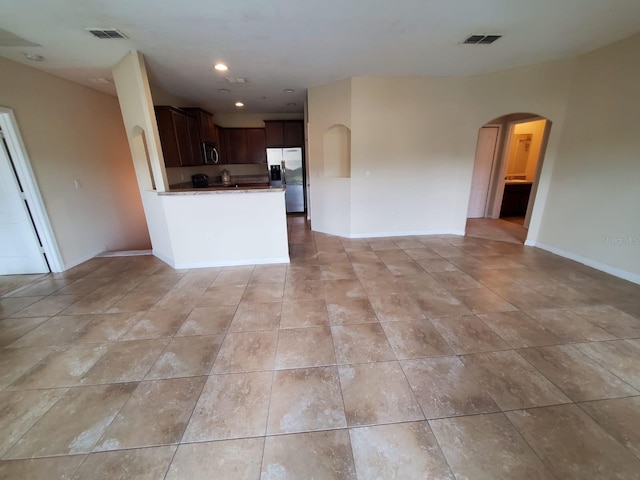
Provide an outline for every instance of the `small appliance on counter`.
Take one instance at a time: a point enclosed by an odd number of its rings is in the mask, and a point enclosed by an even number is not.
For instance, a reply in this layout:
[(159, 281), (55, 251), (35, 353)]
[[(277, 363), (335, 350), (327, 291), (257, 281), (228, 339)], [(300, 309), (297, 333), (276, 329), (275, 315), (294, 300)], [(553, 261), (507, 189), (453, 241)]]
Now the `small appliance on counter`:
[(193, 189), (194, 188), (206, 188), (209, 186), (208, 175), (204, 174), (195, 174), (191, 176), (192, 182)]
[(221, 177), (222, 185), (225, 186), (230, 186), (231, 182), (231, 178), (230, 174), (228, 170), (225, 169), (220, 172), (221, 173)]

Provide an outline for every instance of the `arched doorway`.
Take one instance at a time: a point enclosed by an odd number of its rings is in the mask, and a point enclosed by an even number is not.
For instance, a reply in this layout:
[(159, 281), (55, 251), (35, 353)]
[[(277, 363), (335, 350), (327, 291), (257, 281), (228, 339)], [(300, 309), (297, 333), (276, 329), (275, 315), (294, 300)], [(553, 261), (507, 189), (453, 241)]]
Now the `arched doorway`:
[(532, 113), (514, 113), (496, 118), (486, 123), (479, 129), (467, 218), (466, 235), (509, 241), (516, 243), (524, 243), (526, 238), (551, 125), (551, 120)]

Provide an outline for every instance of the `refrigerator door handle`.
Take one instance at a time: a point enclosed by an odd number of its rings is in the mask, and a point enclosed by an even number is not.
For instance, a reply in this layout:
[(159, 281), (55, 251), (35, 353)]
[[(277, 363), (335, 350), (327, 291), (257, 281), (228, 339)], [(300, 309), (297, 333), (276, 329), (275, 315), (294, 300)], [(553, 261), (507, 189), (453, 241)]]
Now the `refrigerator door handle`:
[(281, 173), (282, 185), (286, 185), (286, 173), (285, 162), (284, 159), (281, 163)]

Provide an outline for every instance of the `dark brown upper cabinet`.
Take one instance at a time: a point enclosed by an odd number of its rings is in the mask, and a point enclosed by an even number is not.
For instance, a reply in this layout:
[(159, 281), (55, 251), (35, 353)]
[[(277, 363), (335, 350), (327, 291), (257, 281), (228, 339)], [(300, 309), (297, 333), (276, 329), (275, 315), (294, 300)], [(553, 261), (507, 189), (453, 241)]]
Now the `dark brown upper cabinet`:
[(165, 106), (157, 106), (155, 110), (161, 144), (166, 167), (174, 167), (202, 165), (201, 144), (200, 135), (198, 129), (198, 122), (196, 118), (177, 108)]
[(266, 145), (268, 147), (304, 147), (304, 123), (300, 120), (284, 120), (282, 121), (265, 121)]

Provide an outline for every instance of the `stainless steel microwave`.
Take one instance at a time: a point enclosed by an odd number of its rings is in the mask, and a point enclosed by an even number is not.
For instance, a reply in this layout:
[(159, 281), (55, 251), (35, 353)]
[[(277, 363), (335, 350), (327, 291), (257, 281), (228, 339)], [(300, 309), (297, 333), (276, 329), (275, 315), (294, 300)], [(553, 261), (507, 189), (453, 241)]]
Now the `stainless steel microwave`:
[(204, 164), (219, 164), (219, 153), (217, 150), (215, 143), (209, 142), (203, 142), (202, 147), (203, 150)]

